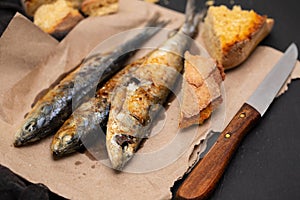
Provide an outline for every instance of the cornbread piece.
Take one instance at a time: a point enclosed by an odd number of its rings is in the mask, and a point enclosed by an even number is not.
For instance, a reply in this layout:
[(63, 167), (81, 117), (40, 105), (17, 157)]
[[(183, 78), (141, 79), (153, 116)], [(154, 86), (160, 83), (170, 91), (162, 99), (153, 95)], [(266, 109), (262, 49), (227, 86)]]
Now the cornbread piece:
[(226, 69), (229, 69), (237, 66), (245, 60), (255, 48), (270, 32), (274, 24), (274, 20), (257, 14), (253, 10), (249, 11), (243, 10), (238, 6), (234, 6), (232, 10), (222, 5), (223, 6), (211, 6), (208, 10), (204, 23), (202, 36), (207, 50), (212, 57)]
[(54, 36), (55, 38), (60, 39), (66, 35), (77, 23), (83, 19), (83, 17), (79, 12), (78, 10), (74, 9), (70, 3), (64, 0), (58, 0), (54, 3), (50, 4), (45, 4), (39, 7), (34, 16), (34, 23), (38, 26), (44, 31)]
[(183, 79), (182, 88), (183, 95), (182, 100), (179, 127), (184, 128), (188, 127), (194, 124), (202, 124), (205, 120), (209, 118), (212, 112), (222, 101), (220, 86), (223, 79), (223, 74), (222, 70), (221, 73), (214, 60), (210, 58), (201, 57), (192, 55), (187, 52), (185, 55), (185, 59)]
[[(53, 3), (57, 0), (24, 0), (24, 5), (26, 13), (30, 16), (34, 16), (34, 15), (36, 11), (40, 6), (46, 4)], [(82, 0), (65, 0), (68, 1), (74, 8), (79, 9), (81, 4)]]
[(24, 0), (24, 5), (26, 13), (30, 16), (33, 16), (36, 11), (41, 5), (51, 3), (55, 1), (56, 0)]
[(92, 16), (99, 16), (106, 15), (114, 13), (118, 11), (118, 0), (84, 0), (81, 5), (81, 10), (85, 15)]

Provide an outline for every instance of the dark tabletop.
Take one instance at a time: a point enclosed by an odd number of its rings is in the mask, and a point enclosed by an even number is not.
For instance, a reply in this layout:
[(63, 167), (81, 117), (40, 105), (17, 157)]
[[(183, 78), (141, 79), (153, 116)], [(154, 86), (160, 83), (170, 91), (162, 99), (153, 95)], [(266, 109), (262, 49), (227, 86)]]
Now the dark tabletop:
[[(242, 142), (216, 189), (209, 200), (263, 200), (300, 199), (300, 96), (300, 80), (295, 80), (289, 86), (288, 92), (276, 99), (271, 106), (260, 122), (246, 137)], [(261, 14), (265, 14), (275, 19), (275, 26), (271, 33), (261, 44), (283, 51), (293, 42), (300, 48), (300, 17), (299, 2), (292, 0), (235, 0), (233, 4), (238, 4), (247, 9), (252, 9)], [(182, 12), (184, 7), (180, 0), (171, 0), (168, 7)], [(222, 4), (231, 5), (229, 0), (215, 0), (216, 5)]]
[[(231, 161), (224, 175), (210, 199), (213, 200), (247, 200), (260, 199), (264, 200), (289, 199), (300, 199), (300, 111), (300, 80), (294, 80), (289, 86), (289, 91), (275, 100), (268, 111), (257, 126), (251, 131), (242, 142), (237, 152)], [(300, 31), (299, 24), (300, 14), (297, 1), (293, 0), (264, 0), (235, 0), (233, 4), (238, 4), (247, 9), (252, 9), (261, 14), (265, 14), (275, 19), (275, 26), (271, 33), (261, 44), (283, 51), (288, 47), (291, 42), (295, 42), (298, 47), (300, 47)], [(0, 36), (14, 14), (16, 10), (22, 12), (17, 0), (0, 0)], [(161, 0), (160, 5), (183, 12), (185, 5), (185, 1), (179, 0)], [(215, 0), (215, 5), (225, 4), (231, 7), (230, 0)], [(54, 195), (50, 195), (50, 199), (59, 199)]]

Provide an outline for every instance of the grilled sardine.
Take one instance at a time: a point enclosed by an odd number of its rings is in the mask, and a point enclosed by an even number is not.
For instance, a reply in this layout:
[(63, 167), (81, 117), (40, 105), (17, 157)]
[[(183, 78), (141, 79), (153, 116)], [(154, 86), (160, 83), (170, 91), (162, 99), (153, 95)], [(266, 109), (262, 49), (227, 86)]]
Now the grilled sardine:
[(159, 111), (160, 105), (164, 104), (179, 75), (183, 68), (183, 54), (191, 45), (191, 37), (195, 36), (200, 17), (195, 13), (195, 0), (189, 0), (186, 11), (186, 21), (179, 31), (165, 42), (156, 50), (151, 53), (138, 69), (122, 80), (122, 84), (117, 86), (111, 97), (111, 107), (107, 126), (106, 145), (109, 157), (113, 168), (120, 170), (133, 156), (143, 138), (147, 137), (151, 127), (151, 123)]
[[(106, 81), (122, 68), (127, 59), (131, 57), (134, 52), (145, 42), (152, 36), (159, 31), (159, 28), (155, 28), (151, 29), (146, 29), (131, 39), (114, 50), (111, 54), (104, 56), (97, 54), (83, 62), (79, 68), (68, 75), (57, 85), (46, 93), (35, 105), (26, 117), (20, 128), (15, 135), (15, 139), (14, 146), (21, 146), (41, 139), (58, 130), (64, 122), (71, 114), (73, 109), (77, 107), (90, 95), (96, 90), (97, 85), (104, 83)], [(158, 21), (158, 14), (145, 26), (162, 27), (167, 23)]]

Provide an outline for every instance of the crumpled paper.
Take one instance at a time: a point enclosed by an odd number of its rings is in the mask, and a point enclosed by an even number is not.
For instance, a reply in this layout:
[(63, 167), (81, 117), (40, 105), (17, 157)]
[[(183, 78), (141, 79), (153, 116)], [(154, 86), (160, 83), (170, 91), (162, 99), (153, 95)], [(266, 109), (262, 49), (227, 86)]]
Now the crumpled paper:
[[(102, 162), (91, 158), (89, 153), (77, 153), (71, 156), (58, 160), (53, 160), (50, 150), (51, 136), (36, 144), (16, 149), (13, 145), (14, 135), (37, 94), (51, 85), (60, 75), (76, 66), (97, 44), (113, 35), (132, 28), (141, 27), (157, 11), (161, 13), (162, 18), (171, 20), (168, 28), (172, 29), (180, 26), (184, 20), (184, 15), (155, 5), (139, 1), (127, 0), (120, 0), (120, 11), (114, 15), (100, 17), (88, 18), (82, 21), (59, 43), (40, 30), (22, 16), (17, 13), (0, 40), (0, 67), (1, 71), (0, 104), (0, 136), (2, 140), (0, 144), (0, 163), (26, 179), (34, 183), (43, 183), (54, 192), (69, 199), (171, 199), (170, 189), (176, 180), (182, 176), (196, 159), (197, 152), (202, 150), (205, 145), (195, 146), (206, 137), (208, 130), (212, 127), (224, 128), (243, 103), (250, 95), (283, 53), (269, 47), (259, 46), (244, 64), (235, 69), (228, 71), (224, 83), (223, 106), (214, 113), (211, 119), (201, 126), (195, 126), (179, 131), (177, 130), (178, 123), (179, 105), (176, 99), (171, 102), (169, 107), (162, 115), (159, 121), (154, 128), (154, 132), (139, 151), (139, 155), (149, 156), (149, 162), (145, 162), (143, 166), (135, 166), (135, 157), (129, 164), (135, 171), (117, 173)], [(298, 78), (300, 74), (299, 61), (290, 78)], [(200, 35), (195, 39), (201, 44)]]

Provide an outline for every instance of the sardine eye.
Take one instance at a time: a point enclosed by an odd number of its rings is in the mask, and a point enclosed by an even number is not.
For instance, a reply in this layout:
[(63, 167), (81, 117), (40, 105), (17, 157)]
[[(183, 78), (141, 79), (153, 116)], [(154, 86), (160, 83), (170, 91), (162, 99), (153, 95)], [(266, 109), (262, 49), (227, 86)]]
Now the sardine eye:
[(135, 143), (137, 139), (136, 137), (130, 135), (120, 134), (121, 135), (116, 135), (115, 138), (116, 142), (122, 147), (123, 150), (126, 146), (127, 147), (131, 144)]
[(32, 121), (27, 124), (26, 125), (24, 128), (25, 131), (30, 132), (34, 131), (36, 127), (36, 122), (34, 121)]

